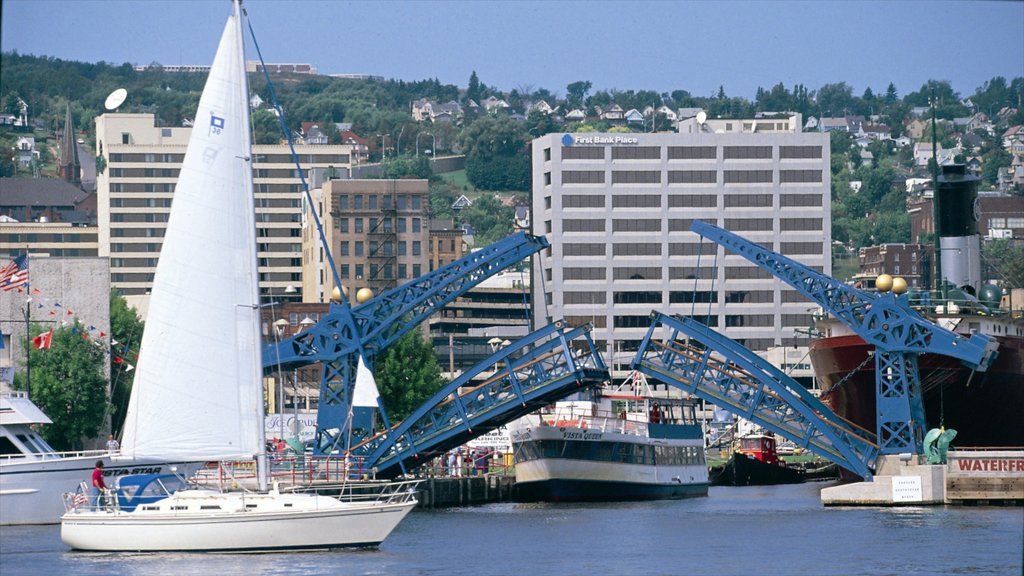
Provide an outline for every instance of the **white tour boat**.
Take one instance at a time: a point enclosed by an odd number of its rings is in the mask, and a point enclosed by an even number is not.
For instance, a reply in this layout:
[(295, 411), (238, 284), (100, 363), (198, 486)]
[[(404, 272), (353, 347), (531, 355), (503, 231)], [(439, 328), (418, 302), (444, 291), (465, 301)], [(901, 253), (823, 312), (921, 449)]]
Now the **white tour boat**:
[(23, 391), (0, 392), (0, 525), (57, 524), (65, 510), (61, 502), (61, 494), (76, 489), (81, 482), (89, 479), (97, 461), (103, 461), (105, 478), (109, 484), (122, 475), (149, 473), (166, 474), (174, 471), (187, 476), (199, 469), (202, 462), (174, 461), (170, 462), (147, 458), (133, 458), (98, 450), (71, 452), (56, 452), (45, 440), (34, 427), (53, 423), (30, 399)]
[(101, 551), (255, 551), (379, 545), (417, 503), (414, 482), (382, 484), (374, 497), (341, 499), (310, 493), (284, 493), (275, 489), (267, 490), (255, 214), (252, 180), (249, 98), (243, 43), (240, 0), (235, 1), (202, 95), (175, 192), (170, 218), (158, 263), (121, 448), (126, 455), (227, 461), (256, 458), (261, 491), (228, 493), (197, 489), (177, 490), (148, 503), (122, 508), (118, 500), (93, 511), (68, 500), (70, 510), (62, 516), (61, 539), (74, 549)]
[(696, 418), (696, 401), (678, 398), (653, 398), (641, 375), (637, 374), (631, 390), (595, 390), (593, 400), (558, 402), (553, 408), (523, 417), (509, 425), (515, 461), (516, 499), (522, 501), (615, 501), (664, 499), (706, 496), (709, 487), (702, 429)]

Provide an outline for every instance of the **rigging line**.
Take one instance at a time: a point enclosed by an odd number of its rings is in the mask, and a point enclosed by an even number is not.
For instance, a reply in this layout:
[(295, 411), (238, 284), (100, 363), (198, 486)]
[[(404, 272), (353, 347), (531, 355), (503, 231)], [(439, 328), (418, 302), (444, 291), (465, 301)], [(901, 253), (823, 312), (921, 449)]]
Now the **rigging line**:
[[(251, 23), (251, 19), (247, 18), (246, 23), (261, 65), (274, 108), (277, 113), (280, 125), (288, 144), (293, 161), (295, 163), (309, 209), (317, 229), (318, 234), (336, 286), (342, 286), (326, 236), (306, 179), (303, 174), (291, 134), (287, 127), (284, 111), (281, 107), (276, 95), (276, 91), (271, 80)], [(357, 334), (353, 332), (352, 336), (362, 356), (362, 343)], [(343, 291), (339, 288), (342, 303), (348, 304)]]

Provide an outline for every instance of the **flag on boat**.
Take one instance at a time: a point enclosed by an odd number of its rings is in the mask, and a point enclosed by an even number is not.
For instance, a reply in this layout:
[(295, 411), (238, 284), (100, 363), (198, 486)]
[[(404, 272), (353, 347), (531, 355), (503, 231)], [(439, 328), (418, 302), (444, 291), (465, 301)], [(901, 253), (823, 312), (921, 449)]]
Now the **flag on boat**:
[(4, 291), (11, 291), (27, 284), (29, 279), (28, 258), (27, 254), (12, 260), (0, 269), (0, 288)]
[(379, 399), (379, 392), (373, 375), (364, 362), (362, 355), (360, 355), (358, 363), (355, 386), (353, 397), (353, 406), (360, 407), (377, 407)]
[(40, 334), (34, 337), (32, 341), (35, 349), (49, 349), (51, 346), (53, 333), (53, 329), (50, 329), (48, 332)]

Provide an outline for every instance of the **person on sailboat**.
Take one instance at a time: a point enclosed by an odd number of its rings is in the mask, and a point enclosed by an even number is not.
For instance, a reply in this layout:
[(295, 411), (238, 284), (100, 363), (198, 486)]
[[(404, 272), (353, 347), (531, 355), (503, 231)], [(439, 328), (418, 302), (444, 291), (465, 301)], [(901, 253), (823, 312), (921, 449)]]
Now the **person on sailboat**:
[(105, 499), (103, 495), (106, 488), (105, 482), (103, 476), (103, 471), (104, 465), (102, 460), (98, 460), (92, 473), (91, 484), (90, 505), (90, 509), (95, 510), (105, 505)]
[(106, 450), (111, 453), (115, 453), (119, 452), (120, 448), (119, 444), (112, 434), (108, 436), (108, 440), (106, 443)]

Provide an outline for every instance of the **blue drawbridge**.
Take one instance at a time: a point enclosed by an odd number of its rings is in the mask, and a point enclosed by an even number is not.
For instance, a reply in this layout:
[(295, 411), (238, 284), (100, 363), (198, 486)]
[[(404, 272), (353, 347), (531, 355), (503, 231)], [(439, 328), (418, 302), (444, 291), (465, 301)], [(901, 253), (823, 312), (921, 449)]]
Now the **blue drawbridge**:
[[(344, 301), (331, 304), (330, 311), (317, 324), (285, 341), (264, 346), (264, 373), (318, 363), (321, 367), (320, 398), (313, 453), (323, 456), (352, 456), (361, 458), (364, 467), (375, 467), (380, 476), (395, 476), (424, 463), (434, 456), (544, 405), (567, 396), (582, 388), (596, 385), (609, 379), (608, 371), (589, 334), (589, 326), (569, 329), (562, 320), (541, 328), (489, 357), (439, 392), (399, 425), (392, 427), (385, 420), (385, 431), (374, 434), (374, 408), (353, 406), (354, 383), (361, 349), (371, 370), (374, 357), (441, 308), (491, 276), (550, 245), (544, 238), (518, 233), (352, 308)], [(475, 377), (494, 371), (481, 386), (470, 383)]]
[[(497, 352), (445, 387), (393, 429), (374, 436), (353, 447), (352, 455), (363, 458), (367, 465), (376, 467), (378, 477), (393, 477), (401, 473), (403, 461), (405, 469), (414, 468), (449, 450), (522, 416), (582, 389), (598, 385), (609, 380), (609, 372), (590, 337), (590, 325), (569, 330), (558, 321)], [(494, 367), (498, 368), (480, 384), (470, 382), (484, 371), (490, 372)]]
[[(875, 348), (878, 427), (874, 432), (863, 430), (839, 417), (793, 380), (748, 349), (692, 319), (656, 315), (633, 363), (633, 368), (666, 383), (682, 389), (775, 432), (865, 478), (871, 478), (879, 454), (922, 453), (925, 425), (916, 355), (927, 352), (948, 355), (984, 371), (996, 353), (996, 341), (979, 333), (967, 338), (944, 329), (922, 317), (909, 306), (905, 296), (866, 293), (715, 226), (697, 221), (692, 226), (693, 231), (744, 257), (786, 283), (842, 321)], [(654, 337), (658, 327), (668, 331), (660, 340)]]

